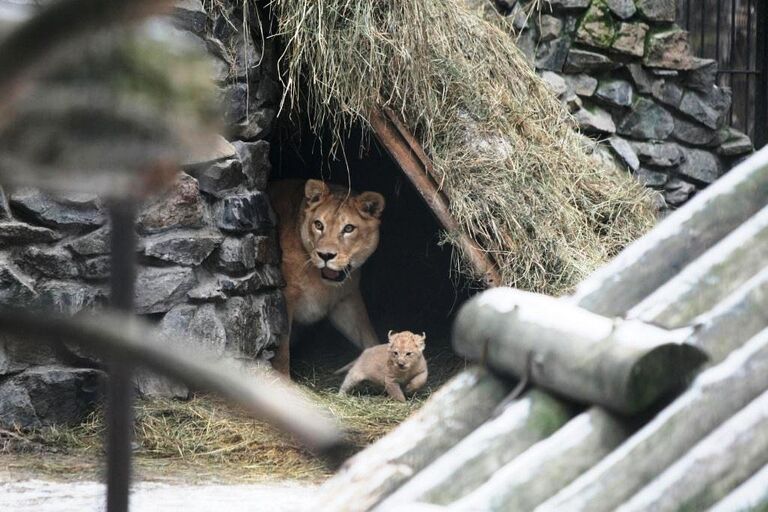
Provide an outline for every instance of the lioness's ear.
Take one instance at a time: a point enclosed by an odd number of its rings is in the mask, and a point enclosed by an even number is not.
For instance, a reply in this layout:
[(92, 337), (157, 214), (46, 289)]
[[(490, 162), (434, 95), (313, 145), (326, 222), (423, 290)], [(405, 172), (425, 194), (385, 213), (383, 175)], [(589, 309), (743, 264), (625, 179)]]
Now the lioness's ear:
[(322, 181), (313, 179), (308, 179), (305, 185), (305, 196), (310, 204), (315, 203), (319, 201), (323, 198), (329, 193), (329, 189), (327, 185)]
[(384, 197), (380, 193), (368, 191), (360, 194), (356, 199), (357, 205), (359, 210), (364, 216), (368, 216), (376, 218), (380, 218), (384, 209), (385, 203)]

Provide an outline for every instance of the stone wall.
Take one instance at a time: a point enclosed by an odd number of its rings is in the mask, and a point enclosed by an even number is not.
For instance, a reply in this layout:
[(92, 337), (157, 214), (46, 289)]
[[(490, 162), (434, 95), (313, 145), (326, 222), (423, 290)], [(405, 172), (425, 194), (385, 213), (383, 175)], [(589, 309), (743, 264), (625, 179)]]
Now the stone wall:
[(467, 0), (472, 5), (483, 10), (486, 17), (508, 29), (518, 40), (519, 47), (531, 58), (538, 72), (572, 113), (581, 130), (592, 137), (604, 140), (637, 177), (650, 187), (662, 191), (667, 204), (672, 207), (680, 206), (696, 192), (716, 179), (753, 148), (748, 136), (726, 126), (726, 115), (731, 102), (731, 91), (717, 85), (717, 62), (699, 58), (690, 53), (687, 33), (675, 24), (676, 0), (554, 0), (541, 2), (541, 11), (531, 11), (531, 1), (496, 0), (494, 6), (487, 0)]
[[(176, 9), (173, 20), (177, 29), (193, 32), (214, 60), (226, 130), (215, 147), (201, 148), (200, 154), (190, 156), (174, 188), (142, 207), (136, 228), (139, 239), (135, 304), (137, 312), (159, 322), (163, 331), (188, 339), (187, 333), (201, 338), (211, 350), (249, 359), (269, 353), (285, 328), (285, 314), (274, 216), (264, 191), (270, 170), (268, 138), (273, 127), (280, 90), (275, 73), (275, 52), (273, 45), (260, 40), (259, 19), (255, 12), (245, 13), (232, 9), (205, 13), (199, 1), (185, 1)], [(108, 296), (110, 226), (101, 200), (87, 195), (52, 196), (34, 189), (0, 191), (0, 305), (13, 305), (72, 314), (106, 305)], [(19, 346), (16, 340), (0, 339), (0, 425), (18, 424), (26, 427), (79, 420), (96, 397), (101, 364), (79, 353)], [(136, 384), (142, 394), (186, 395), (187, 389), (141, 371)]]

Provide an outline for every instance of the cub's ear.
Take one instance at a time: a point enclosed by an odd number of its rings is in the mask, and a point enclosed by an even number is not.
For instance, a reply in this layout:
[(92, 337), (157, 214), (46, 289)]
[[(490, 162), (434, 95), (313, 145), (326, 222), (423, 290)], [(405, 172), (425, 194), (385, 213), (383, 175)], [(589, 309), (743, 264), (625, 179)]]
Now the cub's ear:
[(418, 335), (419, 341), (419, 350), (423, 352), (425, 348), (425, 343), (426, 337), (425, 332), (421, 332), (423, 333), (419, 336)]
[(383, 196), (376, 192), (367, 191), (360, 194), (356, 199), (358, 210), (365, 216), (377, 218), (380, 218), (385, 206), (385, 200)]
[(304, 193), (308, 203), (312, 204), (317, 202), (324, 198), (330, 191), (327, 185), (323, 181), (312, 179), (306, 181)]
[(392, 341), (392, 336), (394, 332), (393, 330), (389, 330), (388, 333), (388, 343), (391, 343)]

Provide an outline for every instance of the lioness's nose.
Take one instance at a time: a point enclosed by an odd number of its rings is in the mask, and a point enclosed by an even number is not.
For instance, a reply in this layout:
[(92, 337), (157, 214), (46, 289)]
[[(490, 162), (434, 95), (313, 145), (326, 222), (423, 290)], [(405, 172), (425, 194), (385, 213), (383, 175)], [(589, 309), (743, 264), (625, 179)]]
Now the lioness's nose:
[(327, 262), (335, 258), (337, 254), (335, 253), (327, 253), (317, 252), (318, 256), (324, 261)]

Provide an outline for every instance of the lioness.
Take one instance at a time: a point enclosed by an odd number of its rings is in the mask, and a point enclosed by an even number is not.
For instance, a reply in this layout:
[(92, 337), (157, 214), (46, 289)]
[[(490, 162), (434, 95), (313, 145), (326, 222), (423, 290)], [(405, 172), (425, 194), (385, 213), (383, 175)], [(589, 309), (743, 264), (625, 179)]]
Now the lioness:
[(405, 392), (410, 393), (420, 389), (426, 382), (428, 374), (427, 365), (423, 353), (425, 346), (425, 334), (419, 335), (406, 331), (395, 333), (389, 331), (389, 343), (368, 348), (356, 359), (335, 373), (339, 373), (349, 369), (338, 394), (344, 395), (355, 386), (364, 381), (368, 381), (383, 387), (389, 396), (397, 401), (404, 402), (405, 398), (401, 385), (405, 385)]
[(313, 323), (327, 316), (335, 327), (349, 340), (362, 349), (379, 344), (359, 289), (360, 267), (378, 247), (380, 220), (385, 204), (384, 196), (375, 192), (364, 192), (357, 194), (343, 187), (330, 186), (321, 181), (311, 179), (306, 181), (290, 180), (275, 182), (269, 186), (268, 193), (279, 220), (279, 234), (282, 253), (282, 271), (287, 284), (285, 291), (288, 315), (288, 331), (283, 337), (271, 365), (288, 377), (290, 369), (290, 333), (293, 322)]

